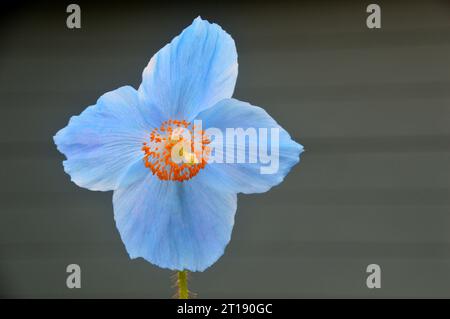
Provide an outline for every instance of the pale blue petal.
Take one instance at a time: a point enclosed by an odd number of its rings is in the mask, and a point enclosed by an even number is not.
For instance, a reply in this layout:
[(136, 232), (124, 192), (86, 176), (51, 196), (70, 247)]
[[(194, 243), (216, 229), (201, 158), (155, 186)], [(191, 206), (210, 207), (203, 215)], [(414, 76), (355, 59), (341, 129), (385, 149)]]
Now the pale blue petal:
[(198, 17), (178, 36), (153, 56), (143, 73), (143, 81), (139, 89), (139, 95), (143, 104), (149, 108), (156, 108), (168, 118), (190, 121), (199, 112), (212, 106), (222, 99), (232, 97), (238, 73), (237, 54), (234, 40), (219, 25), (210, 23)]
[[(250, 193), (258, 193), (267, 191), (272, 187), (282, 182), (284, 178), (295, 164), (299, 162), (300, 155), (303, 150), (302, 146), (291, 139), (290, 135), (282, 128), (281, 128), (269, 114), (261, 108), (235, 99), (227, 99), (220, 102), (213, 107), (204, 111), (198, 115), (197, 120), (202, 120), (203, 130), (213, 127), (219, 129), (223, 134), (224, 138), (223, 142), (224, 146), (223, 153), (224, 163), (209, 163), (197, 176), (206, 183), (219, 189), (249, 194)], [(270, 128), (279, 128), (279, 158), (278, 169), (270, 174), (261, 174), (261, 167), (268, 167), (269, 163), (261, 163), (258, 156), (259, 148), (253, 151), (248, 146), (248, 139), (245, 148), (248, 158), (251, 152), (257, 159), (257, 163), (249, 163), (248, 160), (244, 163), (226, 163), (226, 145), (231, 143), (232, 146), (233, 141), (226, 139), (226, 128), (240, 128), (244, 129), (251, 128), (255, 128), (258, 133), (260, 128), (266, 128), (270, 132)], [(269, 150), (271, 146), (269, 133), (269, 138), (265, 142)], [(234, 158), (236, 160), (237, 149)]]
[(202, 271), (213, 264), (223, 253), (230, 239), (233, 226), (237, 200), (236, 194), (209, 188), (201, 183), (200, 179), (194, 178), (188, 181), (182, 182), (162, 181), (150, 173), (146, 175), (135, 173), (141, 169), (146, 170), (143, 166), (135, 165), (133, 175), (142, 177), (133, 184), (126, 183), (114, 191), (113, 201), (115, 221), (123, 242), (131, 258), (141, 257), (157, 266), (174, 270)]
[(70, 175), (73, 182), (82, 187), (92, 190), (106, 191), (115, 189), (122, 174), (135, 162), (142, 161), (143, 153), (141, 149), (142, 144), (152, 127), (152, 118), (148, 116), (144, 117), (138, 106), (137, 92), (134, 88), (127, 86), (107, 93), (100, 97), (95, 105), (89, 107), (78, 116), (73, 116), (66, 127), (61, 130), (53, 137), (58, 150), (66, 156), (67, 160), (63, 162), (65, 171)]

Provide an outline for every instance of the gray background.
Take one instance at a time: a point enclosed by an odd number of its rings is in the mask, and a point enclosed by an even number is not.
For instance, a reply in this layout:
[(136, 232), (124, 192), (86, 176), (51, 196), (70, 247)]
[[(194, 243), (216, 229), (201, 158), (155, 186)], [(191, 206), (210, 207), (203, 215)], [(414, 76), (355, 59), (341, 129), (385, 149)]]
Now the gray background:
[[(114, 224), (111, 199), (112, 193), (91, 192), (77, 187), (62, 170), (62, 159), (51, 140), (54, 133), (67, 124), (68, 119), (96, 101), (101, 94), (127, 84), (137, 87), (141, 80), (141, 73), (151, 56), (185, 27), (198, 15), (218, 23), (234, 37), (238, 48), (240, 68), (235, 97), (262, 106), (306, 148), (302, 162), (292, 170), (284, 183), (265, 194), (240, 196), (233, 236), (224, 256), (206, 272), (193, 274), (191, 289), (204, 297), (450, 297), (450, 217), (449, 213), (450, 107), (450, 7), (446, 1), (377, 2), (382, 6), (382, 30), (368, 30), (365, 25), (367, 1), (323, 2), (229, 5), (188, 4), (152, 5), (126, 1), (113, 5), (80, 2), (82, 10), (82, 30), (66, 29), (66, 4), (39, 5), (27, 2), (2, 10), (0, 66), (0, 295), (4, 297), (125, 297), (164, 298), (172, 296), (170, 271), (160, 269), (142, 260), (129, 260)], [(382, 289), (370, 290), (366, 287), (366, 265), (377, 262), (382, 268)], [(76, 263), (82, 267), (82, 289), (66, 289), (66, 265)]]

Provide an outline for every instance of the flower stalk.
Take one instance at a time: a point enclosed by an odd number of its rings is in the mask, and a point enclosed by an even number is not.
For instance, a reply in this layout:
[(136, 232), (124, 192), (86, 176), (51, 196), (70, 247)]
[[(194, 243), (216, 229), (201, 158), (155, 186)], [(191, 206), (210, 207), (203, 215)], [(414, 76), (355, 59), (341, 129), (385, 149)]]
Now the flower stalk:
[(178, 271), (177, 274), (177, 281), (178, 295), (178, 299), (188, 299), (189, 295), (188, 284), (188, 278), (187, 280), (188, 275), (186, 270), (182, 270), (184, 271)]

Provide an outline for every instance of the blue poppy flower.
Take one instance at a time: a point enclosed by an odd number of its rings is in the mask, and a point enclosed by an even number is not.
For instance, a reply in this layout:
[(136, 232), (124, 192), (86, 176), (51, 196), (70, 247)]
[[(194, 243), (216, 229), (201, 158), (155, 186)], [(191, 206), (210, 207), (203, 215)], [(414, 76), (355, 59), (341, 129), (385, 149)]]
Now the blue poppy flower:
[[(256, 193), (265, 192), (282, 181), (284, 177), (298, 161), (303, 148), (261, 108), (232, 98), (238, 72), (237, 54), (234, 40), (218, 25), (198, 18), (179, 35), (152, 57), (144, 71), (142, 83), (137, 91), (128, 85), (102, 95), (95, 105), (90, 106), (79, 115), (71, 118), (67, 126), (59, 131), (54, 137), (58, 150), (68, 158), (63, 163), (65, 171), (78, 186), (97, 191), (113, 191), (114, 218), (122, 240), (131, 258), (141, 257), (158, 266), (175, 270), (203, 271), (214, 263), (222, 254), (231, 237), (237, 204), (237, 193)], [(261, 174), (261, 163), (245, 162), (210, 162), (186, 146), (178, 151), (182, 161), (173, 161), (166, 153), (180, 138), (172, 134), (180, 128), (196, 134), (192, 123), (200, 120), (203, 128), (198, 139), (202, 153), (210, 154), (212, 141), (205, 131), (210, 127), (224, 131), (228, 128), (253, 128), (277, 129), (279, 133), (277, 142), (278, 170), (269, 174)], [(257, 151), (250, 149), (247, 154)]]

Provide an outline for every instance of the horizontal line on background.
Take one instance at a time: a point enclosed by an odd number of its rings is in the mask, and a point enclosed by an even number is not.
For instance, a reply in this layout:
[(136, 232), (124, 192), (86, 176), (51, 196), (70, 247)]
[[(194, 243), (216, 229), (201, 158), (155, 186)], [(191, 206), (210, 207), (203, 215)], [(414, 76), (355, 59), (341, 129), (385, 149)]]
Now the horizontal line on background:
[[(287, 189), (283, 191), (286, 196), (283, 202), (289, 202), (290, 197), (298, 205), (386, 205), (390, 206), (401, 205), (450, 205), (450, 188), (420, 189), (363, 189), (357, 188), (353, 189), (300, 189), (293, 190)], [(47, 192), (43, 191), (39, 192), (0, 192), (0, 207), (3, 211), (11, 207), (27, 207), (29, 210), (36, 206), (42, 207), (45, 205), (52, 209), (76, 205), (82, 201), (91, 205), (104, 205), (105, 201), (98, 196), (101, 194), (107, 197), (108, 203), (111, 203), (111, 193), (95, 192), (90, 192), (86, 190), (79, 190), (71, 192)], [(269, 202), (273, 202), (273, 198), (268, 196), (259, 196), (260, 203)]]
[[(325, 100), (374, 100), (424, 98), (434, 99), (450, 97), (450, 77), (448, 81), (431, 81), (425, 82), (361, 83), (314, 85), (301, 84), (289, 86), (280, 86), (279, 84), (260, 86), (256, 87), (252, 86), (248, 86), (237, 84), (235, 95), (238, 99), (240, 94), (258, 94), (261, 98), (266, 97), (276, 97), (277, 101), (284, 100), (296, 101), (301, 102), (307, 100), (316, 100), (320, 101)], [(21, 107), (14, 102), (18, 99), (21, 101), (29, 97), (29, 104), (21, 104), (28, 108), (35, 108), (40, 111), (43, 108), (62, 108), (59, 102), (61, 98), (66, 101), (71, 101), (71, 96), (75, 97), (80, 96), (99, 96), (104, 93), (97, 90), (80, 90), (73, 87), (69, 87), (63, 90), (57, 90), (50, 86), (39, 90), (29, 89), (22, 87), (16, 89), (8, 89), (0, 88), (0, 96), (2, 99), (1, 109)], [(53, 93), (54, 97), (50, 101), (58, 100), (58, 103), (51, 103), (44, 105), (37, 103), (43, 96), (48, 96)], [(427, 104), (424, 100), (424, 108), (432, 107), (433, 105)], [(94, 99), (91, 103), (95, 103)]]
[(323, 32), (319, 33), (294, 33), (284, 32), (279, 34), (275, 34), (259, 36), (251, 34), (252, 37), (240, 36), (240, 40), (245, 44), (239, 47), (243, 52), (256, 50), (260, 51), (307, 50), (312, 51), (331, 50), (336, 49), (340, 50), (353, 49), (379, 49), (405, 47), (441, 46), (450, 44), (450, 29), (446, 28), (438, 28), (430, 30), (420, 30), (411, 28), (399, 31), (384, 30), (383, 32), (375, 33), (370, 30), (358, 31), (338, 32), (332, 31), (328, 33)]
[[(319, 32), (300, 32), (296, 29), (282, 29), (278, 32), (269, 33), (265, 32), (245, 32), (236, 33), (235, 39), (239, 44), (239, 53), (244, 54), (255, 52), (307, 51), (366, 49), (383, 49), (390, 48), (434, 46), (438, 48), (450, 44), (450, 28), (437, 28), (425, 30), (412, 28), (395, 31), (391, 30), (384, 30), (380, 32), (361, 28), (362, 31), (356, 29), (337, 32), (333, 29)], [(126, 37), (127, 32), (132, 32), (133, 28), (126, 28), (111, 36), (111, 32), (103, 32), (96, 30), (88, 35), (81, 35), (69, 37), (62, 32), (49, 31), (45, 37), (33, 37), (29, 35), (14, 37), (13, 47), (8, 53), (13, 53), (14, 58), (29, 57), (29, 51), (33, 52), (32, 58), (54, 58), (60, 56), (70, 57), (76, 59), (89, 57), (104, 56), (108, 49), (116, 47), (120, 38), (127, 38), (127, 50), (124, 58), (140, 58), (144, 49), (147, 55), (148, 46), (143, 43), (141, 37)], [(159, 34), (152, 34), (152, 44), (164, 46), (169, 40)], [(75, 50), (81, 46), (88, 46), (90, 51)], [(102, 45), (98, 46), (98, 38), (102, 39)]]
[[(308, 189), (284, 190), (285, 194), (290, 198), (295, 199), (296, 203), (307, 205), (397, 205), (446, 205), (450, 204), (450, 188), (418, 189), (406, 189), (402, 188), (392, 189), (364, 189), (356, 188), (354, 189)], [(270, 200), (268, 197), (262, 197), (261, 201)]]
[[(258, 241), (236, 240), (232, 239), (229, 248), (233, 253), (228, 255), (229, 258), (256, 258), (269, 256), (280, 258), (344, 259), (350, 260), (359, 259), (422, 259), (426, 260), (433, 259), (445, 260), (450, 259), (450, 244), (446, 243), (384, 242), (377, 243), (373, 242), (307, 242), (279, 241)], [(57, 243), (53, 242), (39, 243), (32, 242), (28, 243), (0, 243), (0, 254), (2, 260), (39, 259), (79, 258), (96, 259), (122, 259), (127, 258), (122, 242), (108, 243)]]
[(302, 141), (308, 147), (307, 151), (312, 154), (333, 153), (390, 153), (413, 152), (421, 153), (436, 152), (450, 152), (450, 136), (442, 135), (434, 136), (398, 136), (376, 137), (367, 137), (345, 138), (333, 137), (307, 138), (295, 137), (294, 139)]
[[(238, 86), (236, 90), (238, 94), (242, 91), (248, 93), (257, 93), (262, 98), (267, 95), (285, 99), (302, 101), (305, 100), (359, 100), (376, 100), (393, 99), (428, 98), (433, 99), (450, 97), (450, 80), (448, 81), (407, 82), (361, 83), (348, 83), (317, 85), (303, 85), (303, 84), (288, 86), (281, 86), (277, 85), (260, 87), (242, 86)], [(430, 105), (424, 103), (424, 107), (429, 107)]]
[[(432, 135), (430, 136), (402, 136), (380, 137), (359, 137), (355, 138), (335, 137), (308, 137), (294, 136), (293, 138), (299, 141), (306, 146), (307, 155), (359, 153), (396, 153), (411, 152), (418, 153), (441, 152), (450, 152), (450, 136), (444, 135)], [(49, 159), (64, 158), (57, 150), (53, 142), (45, 142), (19, 141), (17, 142), (0, 142), (0, 160), (30, 159)]]

